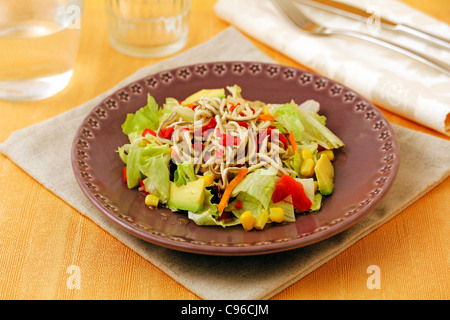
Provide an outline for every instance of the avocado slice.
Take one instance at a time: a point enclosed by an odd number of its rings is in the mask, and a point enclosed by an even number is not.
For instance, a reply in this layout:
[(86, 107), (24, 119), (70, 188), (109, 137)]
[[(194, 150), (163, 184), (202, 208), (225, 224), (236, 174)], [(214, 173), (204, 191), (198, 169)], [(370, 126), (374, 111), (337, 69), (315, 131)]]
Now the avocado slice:
[(328, 157), (324, 154), (322, 154), (317, 162), (315, 166), (315, 172), (317, 180), (319, 192), (323, 195), (328, 195), (332, 193), (334, 188), (334, 168)]
[(170, 190), (168, 204), (169, 208), (174, 208), (180, 210), (196, 212), (202, 210), (204, 201), (205, 191), (205, 179), (200, 179), (195, 181), (189, 182), (187, 184), (179, 186), (172, 182), (170, 184)]
[(203, 89), (195, 93), (188, 97), (183, 101), (182, 100), (182, 105), (186, 105), (189, 104), (194, 103), (199, 100), (203, 97), (216, 98), (214, 97), (220, 98), (224, 98), (225, 96), (225, 90), (226, 89), (223, 88), (219, 89)]

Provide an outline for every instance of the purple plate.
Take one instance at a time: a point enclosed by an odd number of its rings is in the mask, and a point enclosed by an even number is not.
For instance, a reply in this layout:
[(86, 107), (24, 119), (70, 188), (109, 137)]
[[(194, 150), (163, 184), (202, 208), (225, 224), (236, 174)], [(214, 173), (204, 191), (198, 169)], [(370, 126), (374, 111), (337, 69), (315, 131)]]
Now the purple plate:
[[(399, 148), (392, 128), (382, 113), (371, 103), (356, 93), (336, 82), (308, 71), (280, 65), (255, 62), (217, 62), (198, 64), (176, 68), (151, 75), (127, 85), (105, 99), (91, 111), (81, 124), (74, 138), (72, 150), (72, 164), (75, 176), (83, 192), (96, 208), (112, 222), (133, 235), (154, 244), (181, 251), (213, 255), (251, 255), (273, 253), (301, 247), (326, 239), (347, 229), (369, 214), (380, 202), (393, 184), (399, 165)], [(129, 190), (121, 180), (123, 164), (115, 150), (129, 141), (120, 129), (128, 113), (133, 113), (146, 104), (147, 93), (151, 94), (161, 106), (166, 97), (173, 97), (181, 100), (200, 89), (224, 87), (235, 84), (242, 86), (244, 98), (272, 103), (285, 103), (293, 99), (298, 103), (312, 98), (321, 104), (321, 113), (327, 117), (327, 126), (343, 140), (346, 145), (336, 153), (335, 165), (335, 188), (333, 194), (325, 198), (321, 212), (298, 216), (296, 222), (271, 225), (262, 231), (245, 232), (241, 226), (223, 228), (219, 226), (198, 226), (182, 213), (176, 213), (164, 208), (150, 209), (144, 204), (144, 196), (136, 190)]]

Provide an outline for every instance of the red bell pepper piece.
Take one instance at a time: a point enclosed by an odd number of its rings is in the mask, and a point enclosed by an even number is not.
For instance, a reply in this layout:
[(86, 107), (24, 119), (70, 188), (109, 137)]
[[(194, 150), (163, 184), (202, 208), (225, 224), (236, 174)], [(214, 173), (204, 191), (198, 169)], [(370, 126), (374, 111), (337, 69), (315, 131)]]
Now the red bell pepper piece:
[(285, 137), (283, 133), (281, 133), (280, 132), (279, 137), (280, 142), (282, 142), (286, 150), (288, 147), (288, 141), (286, 137)]
[(142, 134), (143, 138), (144, 137), (148, 134), (150, 134), (154, 136), (156, 136), (156, 132), (155, 132), (152, 130), (147, 128), (147, 129), (144, 130)]
[(225, 146), (235, 145), (239, 145), (241, 141), (239, 138), (230, 136), (226, 134), (222, 134), (218, 128), (217, 128), (215, 133), (217, 138), (220, 138), (219, 143), (220, 145)]
[(122, 171), (122, 179), (124, 183), (127, 183), (127, 176), (126, 174), (127, 170), (126, 172), (127, 168), (125, 166)]
[(169, 128), (160, 129), (159, 134), (161, 138), (167, 139), (171, 139), (171, 137), (174, 131), (174, 127), (167, 127)]
[[(271, 126), (266, 129), (267, 130), (260, 131), (259, 136), (259, 143), (261, 144), (266, 137), (268, 134), (271, 139), (272, 129), (275, 129), (275, 127)], [(288, 141), (286, 137), (280, 132), (278, 136), (279, 141), (284, 145), (285, 149), (289, 148), (288, 147)]]
[(220, 145), (225, 146), (235, 145), (239, 145), (241, 141), (239, 138), (230, 136), (225, 134), (223, 134), (221, 139), (219, 142)]
[(240, 103), (236, 103), (238, 104), (232, 104), (234, 105), (230, 106), (229, 110), (231, 111), (229, 112), (233, 112), (236, 107), (240, 105)]
[(140, 187), (139, 192), (140, 190), (143, 194), (147, 195), (150, 193), (145, 190), (145, 186), (143, 180), (140, 180)]
[(288, 183), (291, 182), (287, 180), (284, 175), (276, 182), (275, 186), (274, 191), (271, 198), (274, 203), (276, 203), (284, 199), (288, 196), (289, 196), (291, 192), (290, 188), (292, 187), (292, 183)]
[(284, 199), (291, 194), (292, 197), (294, 208), (301, 211), (306, 211), (310, 209), (312, 204), (310, 199), (307, 196), (301, 183), (297, 181), (292, 177), (287, 175), (283, 175), (276, 183), (274, 191), (272, 195), (272, 202), (276, 203)]
[[(215, 128), (217, 124), (216, 120), (217, 119), (213, 118), (209, 121), (209, 123), (203, 126), (202, 126), (201, 130), (202, 132), (201, 134), (204, 139), (206, 139), (209, 135), (211, 132), (211, 130)], [(194, 135), (198, 134), (198, 132), (194, 132)]]
[(217, 122), (215, 118), (211, 118), (211, 119), (208, 124), (207, 124), (203, 126), (202, 127), (202, 131), (204, 131), (215, 128), (217, 124)]
[[(279, 132), (278, 138), (280, 142), (284, 145), (285, 149), (289, 148), (288, 147), (288, 141), (286, 137), (285, 137), (283, 133)], [(272, 129), (276, 129), (276, 128), (272, 126), (267, 129), (268, 134), (271, 135), (271, 131)]]

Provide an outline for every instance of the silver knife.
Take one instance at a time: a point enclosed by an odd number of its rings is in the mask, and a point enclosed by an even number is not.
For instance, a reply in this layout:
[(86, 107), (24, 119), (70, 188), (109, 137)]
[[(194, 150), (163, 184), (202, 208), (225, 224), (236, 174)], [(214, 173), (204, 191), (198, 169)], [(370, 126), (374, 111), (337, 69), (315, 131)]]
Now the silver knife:
[[(348, 18), (355, 20), (366, 22), (370, 19), (373, 19), (373, 13), (367, 12), (362, 9), (337, 1), (329, 0), (294, 0), (297, 2), (312, 7), (333, 13), (334, 14), (339, 14)], [(424, 31), (405, 24), (399, 24), (382, 17), (376, 17), (379, 18), (380, 26), (386, 29), (399, 31), (423, 40), (426, 40), (450, 49), (450, 40)]]

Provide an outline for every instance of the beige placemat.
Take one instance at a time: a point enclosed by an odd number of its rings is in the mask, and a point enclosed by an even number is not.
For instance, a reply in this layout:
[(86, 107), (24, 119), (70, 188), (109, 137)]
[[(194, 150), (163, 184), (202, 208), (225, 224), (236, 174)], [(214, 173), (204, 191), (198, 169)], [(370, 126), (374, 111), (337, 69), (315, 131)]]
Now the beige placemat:
[[(200, 62), (224, 60), (271, 61), (254, 47), (242, 34), (231, 27), (210, 40), (175, 57), (145, 68), (123, 81), (107, 92), (80, 106), (48, 120), (14, 132), (4, 143), (0, 144), (0, 151), (13, 161), (32, 177), (109, 233), (203, 299), (267, 299), (301, 278), (341, 252), (391, 218), (447, 177), (450, 172), (450, 142), (404, 128), (394, 126), (401, 148), (401, 165), (395, 184), (381, 204), (368, 216), (356, 225), (333, 237), (313, 245), (286, 252), (262, 256), (240, 257), (228, 257), (206, 256), (175, 251), (150, 244), (130, 235), (114, 225), (96, 210), (84, 196), (77, 185), (71, 166), (71, 144), (75, 132), (82, 120), (95, 105), (118, 88), (141, 77), (170, 68)], [(233, 270), (218, 277), (217, 270)]]

